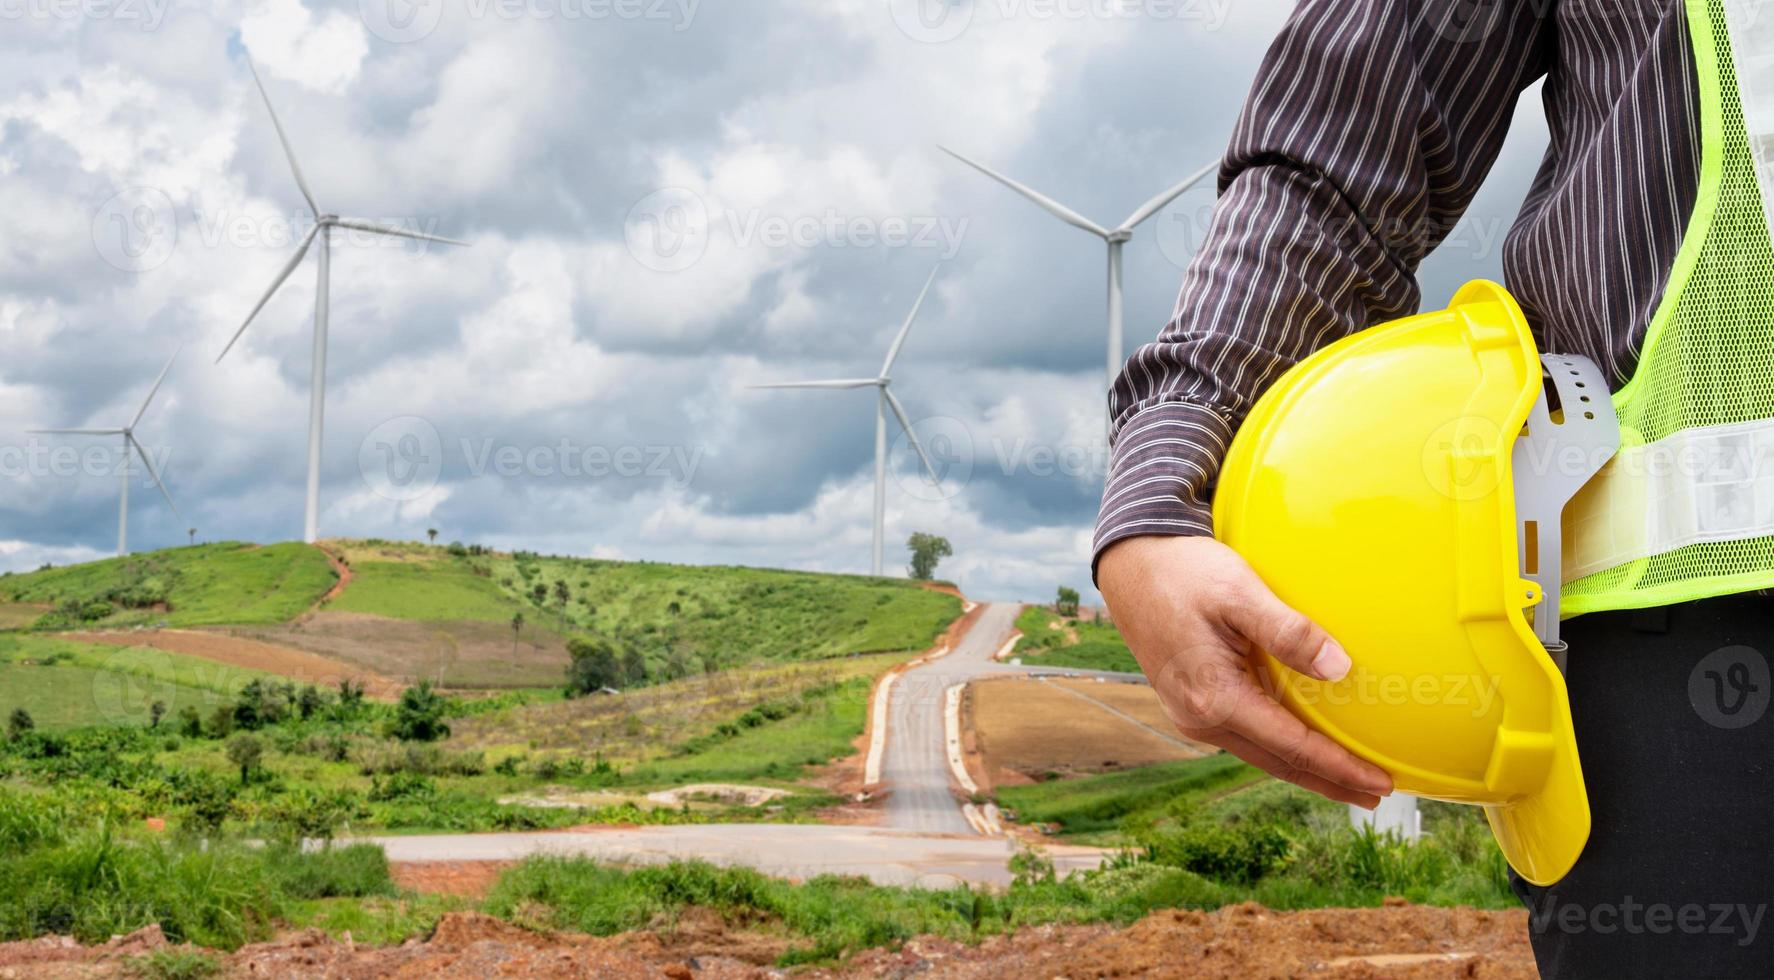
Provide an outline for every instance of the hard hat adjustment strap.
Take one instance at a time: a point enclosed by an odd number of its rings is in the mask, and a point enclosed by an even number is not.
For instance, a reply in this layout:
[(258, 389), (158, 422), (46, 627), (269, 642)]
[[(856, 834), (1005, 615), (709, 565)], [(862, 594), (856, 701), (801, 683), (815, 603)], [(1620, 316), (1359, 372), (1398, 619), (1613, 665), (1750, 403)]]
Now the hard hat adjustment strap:
[(1521, 436), (1516, 440), (1512, 455), (1512, 475), (1516, 512), (1517, 536), (1522, 577), (1539, 585), (1540, 600), (1534, 607), (1534, 631), (1549, 653), (1563, 654), (1565, 646), (1559, 636), (1559, 609), (1562, 580), (1562, 515), (1567, 504), (1618, 450), (1622, 438), (1605, 377), (1594, 362), (1577, 354), (1542, 354), (1542, 386)]

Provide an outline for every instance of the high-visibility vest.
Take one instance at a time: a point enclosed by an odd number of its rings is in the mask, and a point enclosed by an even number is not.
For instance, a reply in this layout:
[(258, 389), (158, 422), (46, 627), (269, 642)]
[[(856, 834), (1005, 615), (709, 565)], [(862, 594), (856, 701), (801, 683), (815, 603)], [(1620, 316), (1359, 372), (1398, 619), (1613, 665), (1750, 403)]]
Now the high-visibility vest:
[(1662, 605), (1774, 586), (1774, 239), (1768, 202), (1774, 201), (1774, 9), (1760, 0), (1685, 0), (1696, 64), (1702, 141), (1699, 191), (1690, 221), (1632, 378), (1613, 398), (1622, 433), (1621, 450), (1566, 508), (1560, 613), (1567, 616), (1597, 611)]

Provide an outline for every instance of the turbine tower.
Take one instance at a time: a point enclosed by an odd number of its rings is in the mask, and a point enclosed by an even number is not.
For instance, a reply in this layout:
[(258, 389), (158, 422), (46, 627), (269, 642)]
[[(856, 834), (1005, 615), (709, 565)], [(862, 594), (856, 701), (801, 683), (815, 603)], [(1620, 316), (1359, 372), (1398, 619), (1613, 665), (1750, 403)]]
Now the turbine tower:
[(875, 472), (872, 559), (872, 573), (877, 576), (884, 574), (884, 536), (887, 446), (886, 437), (886, 415), (890, 410), (898, 421), (932, 483), (939, 481), (936, 471), (918, 438), (903, 406), (891, 390), (891, 371), (935, 279), (938, 270), (933, 270), (890, 348), (878, 376), (871, 379), (852, 379), (762, 384), (749, 386), (755, 389), (816, 389), (837, 390), (873, 387), (877, 389), (875, 440)]
[(182, 517), (155, 468), (149, 454), (134, 437), (134, 429), (139, 424), (159, 390), (178, 355), (176, 349), (163, 368), (137, 412), (128, 424), (116, 429), (53, 429), (31, 430), (33, 434), (92, 436), (120, 436), (122, 440), (118, 542), (118, 556), (122, 557), (128, 554), (127, 542), (130, 480), (130, 465), (132, 452), (138, 455), (142, 463), (175, 515)]
[(1110, 230), (1084, 217), (1054, 200), (947, 147), (938, 147), (945, 153), (1008, 187), (1068, 224), (1102, 238), (1108, 245), (1107, 279), (1108, 283), (1108, 302), (1107, 378), (1110, 389), (1124, 364), (1123, 343), (1123, 245), (1130, 240), (1136, 228), (1218, 169), (1218, 162), (1208, 165), (1142, 205), (1115, 229)]
[(266, 108), (297, 185), (316, 222), (216, 360), (222, 360), (313, 247), (316, 251), (318, 272), (313, 335), (307, 478), (304, 518), (304, 541), (314, 543), (318, 538), (318, 505), (324, 417), (325, 375), (330, 298), (331, 230), (339, 228), (393, 237), (462, 246), (469, 243), (357, 219), (349, 219), (323, 212), (309, 189), (289, 141), (251, 60), (246, 61)]

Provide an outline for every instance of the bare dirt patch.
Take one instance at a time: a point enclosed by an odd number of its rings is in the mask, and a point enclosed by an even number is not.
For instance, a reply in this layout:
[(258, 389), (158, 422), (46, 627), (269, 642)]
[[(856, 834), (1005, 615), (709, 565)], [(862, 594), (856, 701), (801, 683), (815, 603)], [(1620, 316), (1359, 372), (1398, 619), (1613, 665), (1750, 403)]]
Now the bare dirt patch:
[(487, 895), (503, 872), (514, 866), (514, 862), (472, 861), (454, 862), (402, 863), (392, 864), (390, 868), (392, 879), (401, 888), (422, 893), (480, 899)]
[(367, 614), (321, 610), (287, 626), (251, 629), (244, 632), (268, 642), (304, 650), (410, 683), (426, 680), (451, 689), (497, 689), (559, 685), (570, 660), (564, 639), (536, 626), (526, 627), (523, 637), (515, 637), (508, 624), (477, 621), (422, 621), (400, 620)]
[[(1216, 980), (1318, 976), (1336, 978), (1527, 980), (1536, 976), (1523, 910), (1488, 911), (1395, 905), (1375, 909), (1274, 912), (1251, 903), (1209, 912), (1170, 910), (1154, 913), (1125, 930), (1106, 926), (1041, 926), (987, 939), (976, 945), (926, 937), (911, 940), (898, 949), (865, 950), (841, 965), (796, 974), (822, 978), (930, 978), (984, 980), (1037, 977), (1175, 976)], [(792, 944), (779, 936), (732, 928), (711, 911), (696, 909), (647, 931), (602, 938), (532, 931), (470, 911), (446, 916), (429, 938), (393, 948), (367, 948), (310, 931), (244, 949), (221, 960), (224, 977), (283, 976), (466, 978), (498, 977), (757, 978), (782, 975), (770, 965)], [(112, 979), (132, 976), (133, 958), (167, 946), (156, 928), (97, 948), (55, 938), (0, 945), (0, 976), (22, 980), (75, 977)]]
[(963, 705), (963, 728), (968, 734), (968, 747), (977, 753), (975, 771), (994, 785), (1012, 785), (1057, 775), (1081, 775), (1200, 757), (1210, 751), (1172, 733), (1150, 689), (1140, 685), (1072, 681), (1058, 682), (1008, 676), (970, 683)]
[(200, 658), (236, 667), (279, 675), (303, 684), (333, 688), (346, 679), (363, 684), (367, 696), (390, 701), (399, 696), (405, 685), (371, 670), (287, 646), (214, 631), (154, 630), (148, 631), (74, 633), (65, 635), (70, 640), (125, 648), (144, 647)]

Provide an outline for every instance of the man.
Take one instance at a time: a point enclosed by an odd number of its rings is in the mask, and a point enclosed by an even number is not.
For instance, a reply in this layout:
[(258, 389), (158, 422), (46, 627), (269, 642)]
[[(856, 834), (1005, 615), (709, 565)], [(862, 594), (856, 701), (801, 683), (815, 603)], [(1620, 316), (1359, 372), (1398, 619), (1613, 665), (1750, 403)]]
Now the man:
[[(1331, 799), (1372, 807), (1393, 788), (1388, 775), (1304, 726), (1261, 691), (1241, 668), (1253, 644), (1307, 675), (1337, 681), (1356, 666), (1334, 638), (1277, 599), (1237, 555), (1213, 540), (1209, 501), (1221, 457), (1253, 401), (1292, 364), (1334, 339), (1417, 310), (1416, 266), (1463, 214), (1501, 149), (1519, 93), (1541, 80), (1551, 145), (1502, 254), (1506, 283), (1525, 309), (1542, 350), (1589, 356), (1622, 392), (1622, 422), (1649, 441), (1703, 423), (1774, 418), (1774, 316), (1755, 310), (1774, 288), (1774, 266), (1731, 64), (1721, 0), (1302, 0), (1264, 60), (1222, 166), (1220, 199), (1206, 244), (1187, 271), (1173, 321), (1130, 359), (1112, 393), (1114, 456), (1096, 536), (1096, 579), (1126, 638), (1179, 728)], [(1545, 889), (1518, 880), (1540, 969), (1549, 976), (1766, 976), (1774, 973), (1774, 922), (1761, 921), (1773, 900), (1774, 719), (1765, 719), (1770, 673), (1760, 647), (1774, 630), (1774, 546), (1764, 539), (1690, 546), (1572, 586), (1595, 611), (1564, 623), (1569, 693), (1595, 827), (1573, 872)]]

